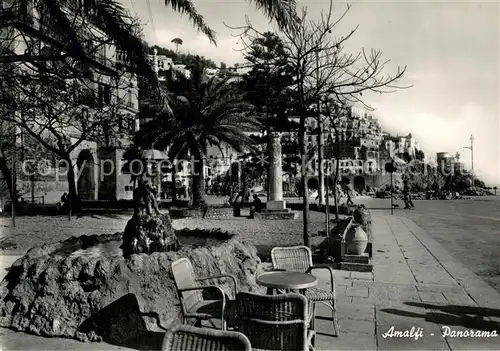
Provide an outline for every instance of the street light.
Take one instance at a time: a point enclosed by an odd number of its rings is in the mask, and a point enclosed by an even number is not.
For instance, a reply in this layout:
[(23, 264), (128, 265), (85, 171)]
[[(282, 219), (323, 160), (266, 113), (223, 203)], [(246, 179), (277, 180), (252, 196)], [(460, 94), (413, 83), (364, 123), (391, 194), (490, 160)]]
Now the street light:
[(465, 149), (470, 149), (471, 151), (471, 165), (472, 183), (472, 188), (476, 187), (475, 186), (474, 167), (474, 156), (473, 147), (473, 143), (474, 139), (472, 134), (470, 138), (471, 143), (470, 146), (462, 147)]

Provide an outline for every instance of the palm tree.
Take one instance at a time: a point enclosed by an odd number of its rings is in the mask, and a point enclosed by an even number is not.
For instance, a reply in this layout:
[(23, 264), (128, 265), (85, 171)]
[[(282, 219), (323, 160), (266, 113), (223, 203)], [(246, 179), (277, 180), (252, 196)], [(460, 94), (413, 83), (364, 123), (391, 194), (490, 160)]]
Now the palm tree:
[(169, 102), (174, 115), (167, 114), (161, 111), (147, 111), (149, 115), (153, 114), (155, 118), (141, 129), (139, 139), (145, 141), (147, 147), (154, 145), (155, 148), (168, 149), (169, 158), (174, 159), (189, 153), (194, 163), (192, 198), (193, 206), (198, 206), (202, 203), (204, 194), (204, 159), (207, 154), (208, 146), (217, 146), (224, 158), (223, 145), (231, 146), (236, 152), (242, 152), (247, 148), (252, 148), (253, 139), (244, 132), (256, 131), (258, 124), (252, 114), (253, 106), (244, 102), (242, 92), (235, 87), (234, 81), (215, 77), (205, 81), (200, 69), (195, 69), (190, 80), (180, 76), (177, 80), (169, 82), (167, 87), (170, 97)]

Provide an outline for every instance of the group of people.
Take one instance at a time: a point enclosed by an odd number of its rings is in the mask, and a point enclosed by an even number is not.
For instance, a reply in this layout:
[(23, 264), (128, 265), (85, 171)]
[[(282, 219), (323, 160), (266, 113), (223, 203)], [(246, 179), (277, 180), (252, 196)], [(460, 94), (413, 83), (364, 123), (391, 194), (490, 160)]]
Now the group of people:
[[(240, 216), (241, 209), (245, 204), (249, 202), (250, 194), (247, 190), (246, 194), (242, 191), (238, 191), (238, 189), (234, 189), (232, 196), (229, 199), (229, 204), (233, 207), (235, 216)], [(250, 218), (252, 218), (256, 212), (260, 212), (264, 209), (265, 205), (264, 204), (257, 194), (252, 194), (252, 201), (250, 204)]]
[[(354, 190), (353, 190), (349, 180), (345, 178), (340, 181), (337, 181), (336, 187), (337, 197), (338, 198), (340, 198), (342, 193), (347, 197), (346, 203), (348, 205), (354, 205), (353, 198)], [(317, 201), (319, 198), (319, 192), (316, 198)], [(333, 194), (329, 191), (329, 194)]]

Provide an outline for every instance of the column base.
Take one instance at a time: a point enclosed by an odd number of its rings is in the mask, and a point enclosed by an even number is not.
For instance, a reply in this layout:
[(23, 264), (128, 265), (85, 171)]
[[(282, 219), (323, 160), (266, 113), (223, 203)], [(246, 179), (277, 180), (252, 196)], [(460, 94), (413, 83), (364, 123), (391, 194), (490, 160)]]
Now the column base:
[(266, 203), (266, 210), (269, 211), (285, 211), (287, 210), (286, 205), (286, 201), (282, 200), (279, 201), (275, 200), (271, 200)]

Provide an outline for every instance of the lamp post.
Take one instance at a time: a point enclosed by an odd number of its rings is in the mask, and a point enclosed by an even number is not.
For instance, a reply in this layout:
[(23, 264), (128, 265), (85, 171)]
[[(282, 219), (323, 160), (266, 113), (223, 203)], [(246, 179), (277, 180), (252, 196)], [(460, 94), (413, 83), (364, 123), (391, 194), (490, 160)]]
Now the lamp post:
[(473, 135), (471, 135), (470, 140), (471, 143), (470, 146), (467, 146), (463, 148), (466, 149), (470, 149), (471, 151), (471, 166), (472, 184), (472, 188), (476, 187), (475, 186), (474, 166), (474, 158), (473, 143), (474, 139)]
[(394, 211), (393, 198), (393, 174), (397, 169), (397, 168), (394, 161), (392, 161), (385, 164), (385, 171), (389, 173), (390, 173), (390, 192), (391, 210), (391, 214), (392, 216)]

